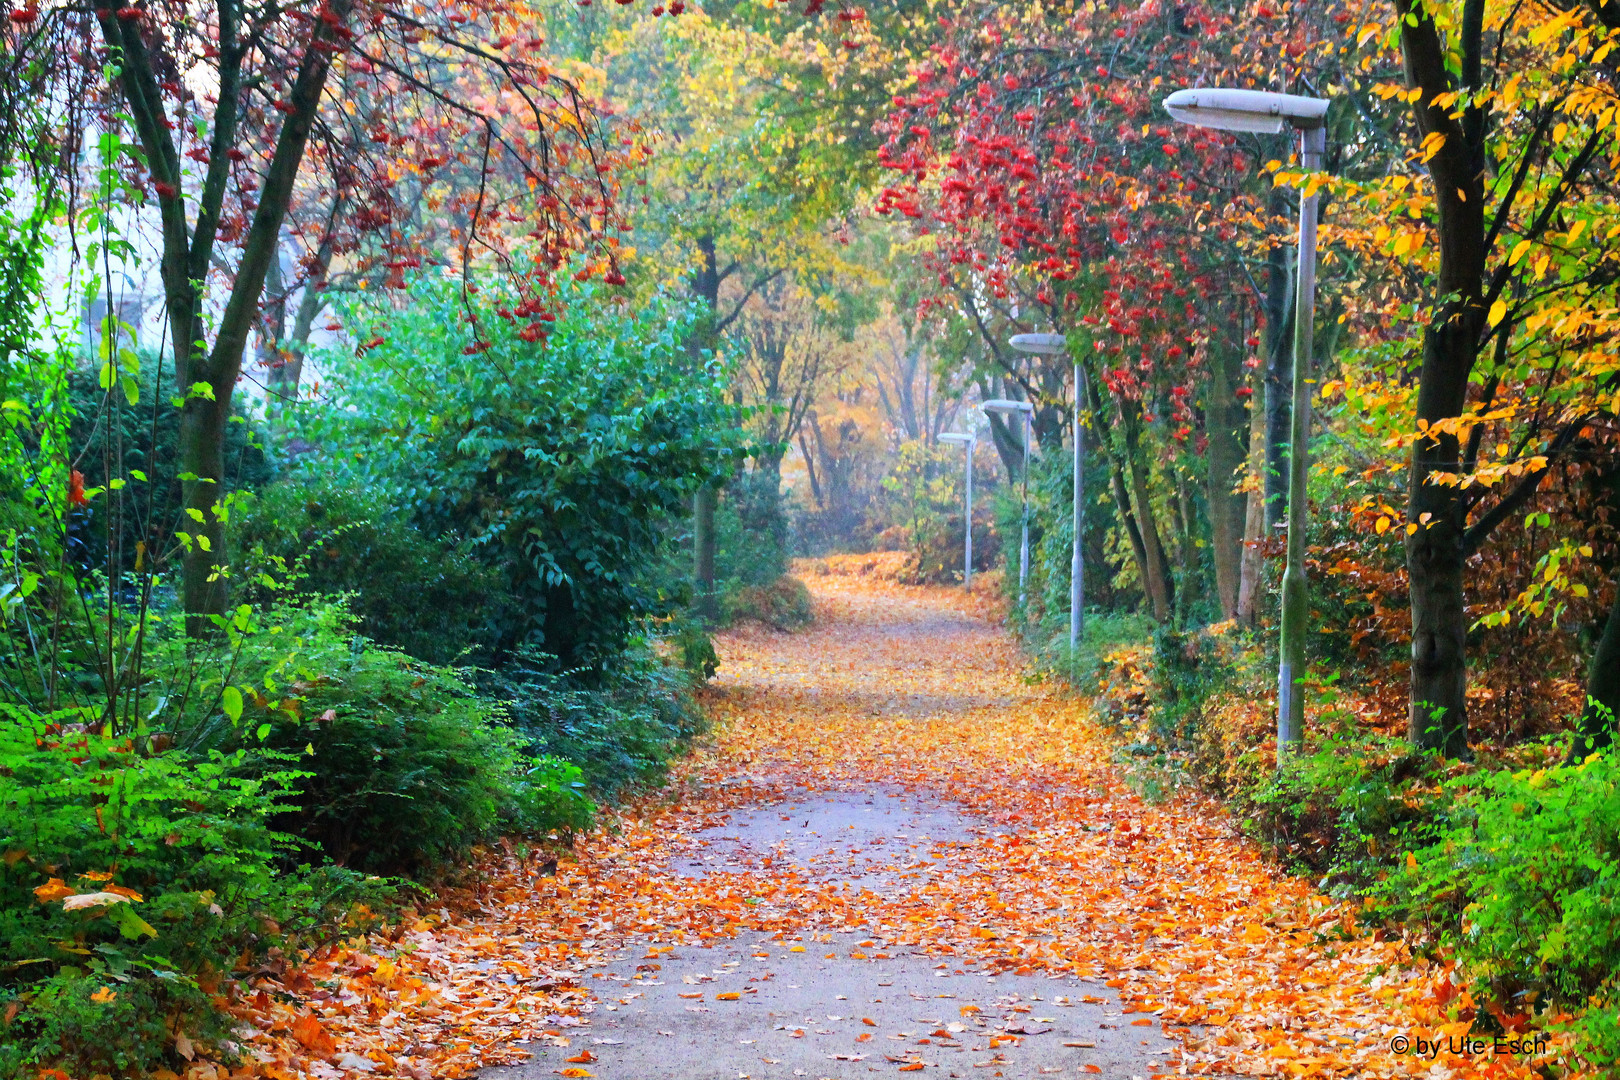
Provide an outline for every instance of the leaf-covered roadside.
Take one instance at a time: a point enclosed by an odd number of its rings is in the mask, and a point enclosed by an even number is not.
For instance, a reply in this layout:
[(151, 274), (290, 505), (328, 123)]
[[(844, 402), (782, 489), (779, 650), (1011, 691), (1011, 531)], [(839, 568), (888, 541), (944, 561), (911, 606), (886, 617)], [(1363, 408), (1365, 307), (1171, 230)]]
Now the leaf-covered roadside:
[[(264, 1062), (239, 1074), (460, 1075), (475, 1064), (514, 1060), (524, 1038), (576, 1042), (594, 1008), (585, 981), (608, 947), (630, 941), (697, 942), (750, 929), (792, 934), (857, 927), (865, 937), (840, 959), (855, 963), (904, 950), (925, 952), (956, 968), (1096, 973), (1119, 990), (1131, 1023), (1158, 1025), (1183, 1046), (1165, 1073), (1395, 1077), (1445, 1068), (1451, 1076), (1530, 1076), (1549, 1066), (1586, 1076), (1556, 1036), (1543, 1060), (1393, 1055), (1389, 1041), (1461, 1035), (1471, 1029), (1460, 974), (1413, 956), (1404, 942), (1359, 928), (1352, 909), (1275, 870), (1218, 806), (1188, 796), (1149, 806), (1118, 775), (1078, 700), (1026, 680), (1013, 642), (989, 624), (953, 617), (960, 595), (833, 573), (809, 577), (818, 602), (818, 628), (791, 637), (752, 627), (726, 633), (719, 642), (725, 664), (711, 703), (721, 730), (714, 744), (692, 760), (669, 801), (644, 802), (582, 842), (554, 873), (518, 852), (491, 852), (482, 889), (452, 897), (402, 930), (355, 941), (260, 980), (263, 997), (240, 1001), (235, 1013), (260, 1033), (242, 1043)], [(689, 878), (670, 873), (670, 861), (699, 852), (697, 833), (733, 812), (818, 790), (863, 789), (881, 782), (960, 804), (996, 825), (986, 839), (938, 846), (917, 887), (891, 902), (841, 881), (836, 865), (805, 873), (761, 863), (750, 871)], [(332, 1044), (297, 1037), (304, 1009), (313, 1013)]]

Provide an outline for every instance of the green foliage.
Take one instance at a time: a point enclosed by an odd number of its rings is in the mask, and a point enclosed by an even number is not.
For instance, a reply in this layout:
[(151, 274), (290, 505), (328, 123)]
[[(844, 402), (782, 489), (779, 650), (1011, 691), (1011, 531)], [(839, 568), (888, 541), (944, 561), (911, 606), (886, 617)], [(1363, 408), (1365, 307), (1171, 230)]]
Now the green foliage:
[(787, 572), (793, 545), (791, 522), (780, 488), (780, 477), (775, 471), (756, 469), (737, 473), (724, 487), (716, 511), (716, 579), (721, 591), (769, 585)]
[(233, 654), (233, 684), (242, 687), (238, 717), (230, 717), (230, 700), (180, 732), (182, 740), (199, 748), (254, 752), (245, 769), (292, 754), (302, 771), (293, 805), (277, 816), (275, 825), (303, 842), (307, 853), (373, 873), (430, 873), (461, 856), (471, 846), (501, 833), (571, 830), (588, 825), (592, 807), (572, 786), (578, 776), (554, 760), (528, 760), (494, 706), (448, 669), (420, 662), (355, 635), (343, 607), (327, 600), (272, 609), (243, 638)]
[(109, 737), (86, 725), (80, 711), (45, 716), (0, 703), (0, 916), (0, 1001), (19, 1006), (0, 1051), (0, 1076), (28, 1065), (63, 1064), (76, 1074), (140, 1075), (162, 1064), (170, 1026), (205, 1038), (224, 1030), (208, 996), (245, 952), (251, 959), (275, 943), (290, 947), (331, 933), (358, 899), (387, 902), (389, 887), (338, 871), (281, 871), (282, 844), (272, 822), (290, 809), (294, 787), (303, 778), (288, 755), (244, 752), (195, 754), (152, 738)]
[(1605, 754), (1577, 766), (1513, 771), (1504, 769), (1463, 777), (1449, 784), (1456, 806), (1431, 843), (1416, 847), (1379, 892), (1425, 919), (1479, 979), (1504, 998), (1525, 989), (1543, 990), (1565, 1000), (1581, 1000), (1614, 983), (1620, 972), (1620, 760)]
[(656, 300), (632, 314), (595, 298), (588, 286), (571, 286), (547, 341), (526, 341), (507, 316), (518, 301), (488, 289), (470, 300), (478, 314), (477, 333), (467, 321), (462, 293), (454, 285), (421, 279), (411, 289), (404, 310), (382, 318), (353, 310), (350, 322), (383, 339), (360, 359), (333, 351), (316, 361), (332, 373), (334, 401), (306, 423), (306, 435), (324, 450), (317, 465), (342, 481), (382, 493), (428, 535), (468, 539), (486, 564), (498, 570), (513, 601), (497, 641), (499, 653), (530, 645), (552, 654), (563, 669), (605, 666), (623, 648), (637, 620), (666, 613), (671, 601), (648, 584), (649, 573), (665, 548), (670, 520), (686, 515), (689, 498), (700, 486), (723, 478), (745, 452), (739, 409), (728, 403), (723, 372), (715, 362), (692, 359), (681, 343), (689, 321), (678, 307)]
[(1331, 875), (1346, 889), (1363, 889), (1383, 872), (1395, 847), (1432, 833), (1433, 824), (1447, 813), (1449, 800), (1442, 796), (1444, 761), (1432, 754), (1413, 754), (1403, 740), (1359, 732), (1352, 717), (1327, 715), (1321, 719), (1323, 730), (1311, 736), (1306, 751), (1289, 759), (1285, 770), (1256, 773), (1268, 777), (1262, 785), (1235, 793), (1247, 811), (1252, 830), (1307, 871)]
[(685, 669), (666, 665), (645, 642), (632, 639), (630, 647), (604, 678), (583, 683), (571, 673), (557, 673), (554, 657), (529, 649), (522, 650), (500, 669), (480, 674), (480, 690), (502, 704), (516, 731), (526, 740), (530, 753), (564, 759), (581, 769), (589, 789), (604, 798), (614, 798), (629, 790), (662, 782), (670, 760), (704, 729), (704, 720), (690, 692), (691, 678)]
[[(82, 473), (86, 489), (108, 489), (75, 515), (71, 528), (74, 556), (85, 566), (105, 567), (110, 553), (119, 572), (132, 571), (137, 557), (136, 543), (144, 543), (153, 556), (173, 545), (175, 529), (183, 527), (178, 428), (180, 411), (172, 367), (150, 354), (139, 357), (127, 388), (121, 383), (104, 390), (95, 366), (74, 368), (69, 377), (70, 437), (73, 466)], [(264, 433), (238, 401), (225, 430), (224, 456), (229, 491), (249, 491), (265, 485), (275, 474), (275, 464), (267, 457)]]
[(959, 452), (955, 448), (913, 440), (902, 444), (893, 467), (881, 483), (895, 506), (895, 517), (904, 529), (913, 567), (908, 568), (908, 577), (918, 581), (945, 581), (957, 574), (945, 552), (952, 548), (949, 539), (953, 513), (960, 530), (960, 511), (964, 499)]
[(729, 623), (742, 619), (751, 619), (784, 631), (798, 630), (810, 625), (814, 619), (812, 599), (805, 583), (798, 578), (784, 575), (767, 585), (742, 587), (727, 591), (722, 598), (722, 616)]
[(260, 582), (266, 573), (274, 580), (290, 576), (292, 585), (300, 594), (347, 594), (360, 631), (373, 641), (433, 663), (488, 662), (499, 626), (507, 620), (499, 572), (476, 559), (464, 544), (452, 547), (423, 535), (382, 493), (316, 476), (306, 481), (278, 483), (238, 500), (231, 514), (230, 533), (246, 600), (252, 602), (273, 595)]

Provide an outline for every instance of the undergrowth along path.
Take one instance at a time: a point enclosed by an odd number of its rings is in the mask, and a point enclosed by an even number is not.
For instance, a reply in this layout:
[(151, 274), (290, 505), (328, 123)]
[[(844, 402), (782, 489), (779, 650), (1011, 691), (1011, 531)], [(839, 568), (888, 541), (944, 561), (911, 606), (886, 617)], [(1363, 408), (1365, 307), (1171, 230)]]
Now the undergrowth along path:
[(620, 1078), (849, 1077), (896, 1071), (982, 1076), (1069, 1075), (1530, 1076), (1529, 1066), (1508, 1057), (1393, 1053), (1391, 1043), (1466, 1034), (1448, 972), (1355, 925), (1352, 911), (1271, 867), (1218, 806), (1186, 793), (1149, 806), (1123, 780), (1081, 700), (1028, 678), (1016, 646), (978, 598), (858, 576), (811, 576), (818, 623), (793, 636), (749, 626), (719, 637), (723, 665), (709, 698), (717, 728), (670, 789), (588, 839), (549, 876), (531, 859), (497, 859), (482, 893), (403, 929), (404, 955), (380, 940), (321, 959), (318, 974), (348, 978), (350, 989), (309, 1010), (333, 1049), (312, 1072), (350, 1072), (363, 1056), (376, 1074), (458, 1075), (479, 1064), (530, 1062), (502, 1075)]

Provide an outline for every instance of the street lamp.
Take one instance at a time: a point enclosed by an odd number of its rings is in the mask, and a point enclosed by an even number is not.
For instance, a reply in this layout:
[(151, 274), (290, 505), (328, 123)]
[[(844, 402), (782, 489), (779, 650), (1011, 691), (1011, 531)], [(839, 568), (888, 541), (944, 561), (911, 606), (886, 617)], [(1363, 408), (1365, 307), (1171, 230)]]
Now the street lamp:
[[(1293, 391), (1290, 443), (1287, 557), (1283, 578), (1278, 707), (1278, 761), (1303, 740), (1304, 700), (1300, 679), (1305, 669), (1305, 636), (1308, 600), (1304, 565), (1307, 516), (1307, 476), (1311, 397), (1308, 381), (1313, 332), (1318, 197), (1313, 193), (1301, 195), (1298, 240), (1298, 279), (1292, 365)], [(1182, 89), (1165, 99), (1165, 108), (1175, 120), (1197, 126), (1236, 131), (1281, 133), (1291, 128), (1301, 135), (1301, 165), (1308, 171), (1320, 169), (1325, 148), (1326, 100), (1250, 90), (1224, 89)]]
[(1028, 402), (1003, 399), (993, 399), (982, 403), (982, 409), (989, 414), (1019, 413), (1023, 419), (1022, 429), (1023, 457), (1022, 478), (1023, 486), (1022, 531), (1020, 554), (1019, 600), (1021, 607), (1026, 601), (1026, 588), (1029, 553), (1029, 521), (1028, 476), (1030, 452), (1030, 421), (1034, 406)]
[(938, 436), (939, 441), (963, 445), (966, 449), (965, 539), (964, 572), (964, 591), (971, 591), (971, 581), (973, 554), (972, 549), (973, 465), (977, 438), (976, 434), (947, 432)]
[[(1084, 437), (1082, 415), (1084, 398), (1082, 369), (1077, 358), (1074, 364), (1073, 502), (1072, 511), (1073, 541), (1071, 559), (1070, 615), (1069, 640), (1071, 651), (1077, 648), (1083, 633), (1083, 561), (1081, 544), (1084, 522), (1083, 497)], [(1063, 355), (1066, 351), (1066, 338), (1059, 334), (1020, 334), (1012, 337), (1010, 343), (1019, 350), (1042, 355)]]

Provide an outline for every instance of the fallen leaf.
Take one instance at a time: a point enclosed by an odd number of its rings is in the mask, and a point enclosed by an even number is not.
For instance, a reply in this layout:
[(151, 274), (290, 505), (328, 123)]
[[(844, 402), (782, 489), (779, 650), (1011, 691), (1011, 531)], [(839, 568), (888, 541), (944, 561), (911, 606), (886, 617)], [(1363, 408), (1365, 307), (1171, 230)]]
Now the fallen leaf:
[(315, 1054), (324, 1056), (336, 1053), (337, 1049), (335, 1042), (316, 1016), (311, 1012), (303, 1012), (294, 1022), (291, 1029), (294, 1038), (306, 1048)]
[(588, 1049), (584, 1049), (579, 1054), (563, 1059), (569, 1063), (574, 1063), (583, 1064), (595, 1062), (598, 1058)]

